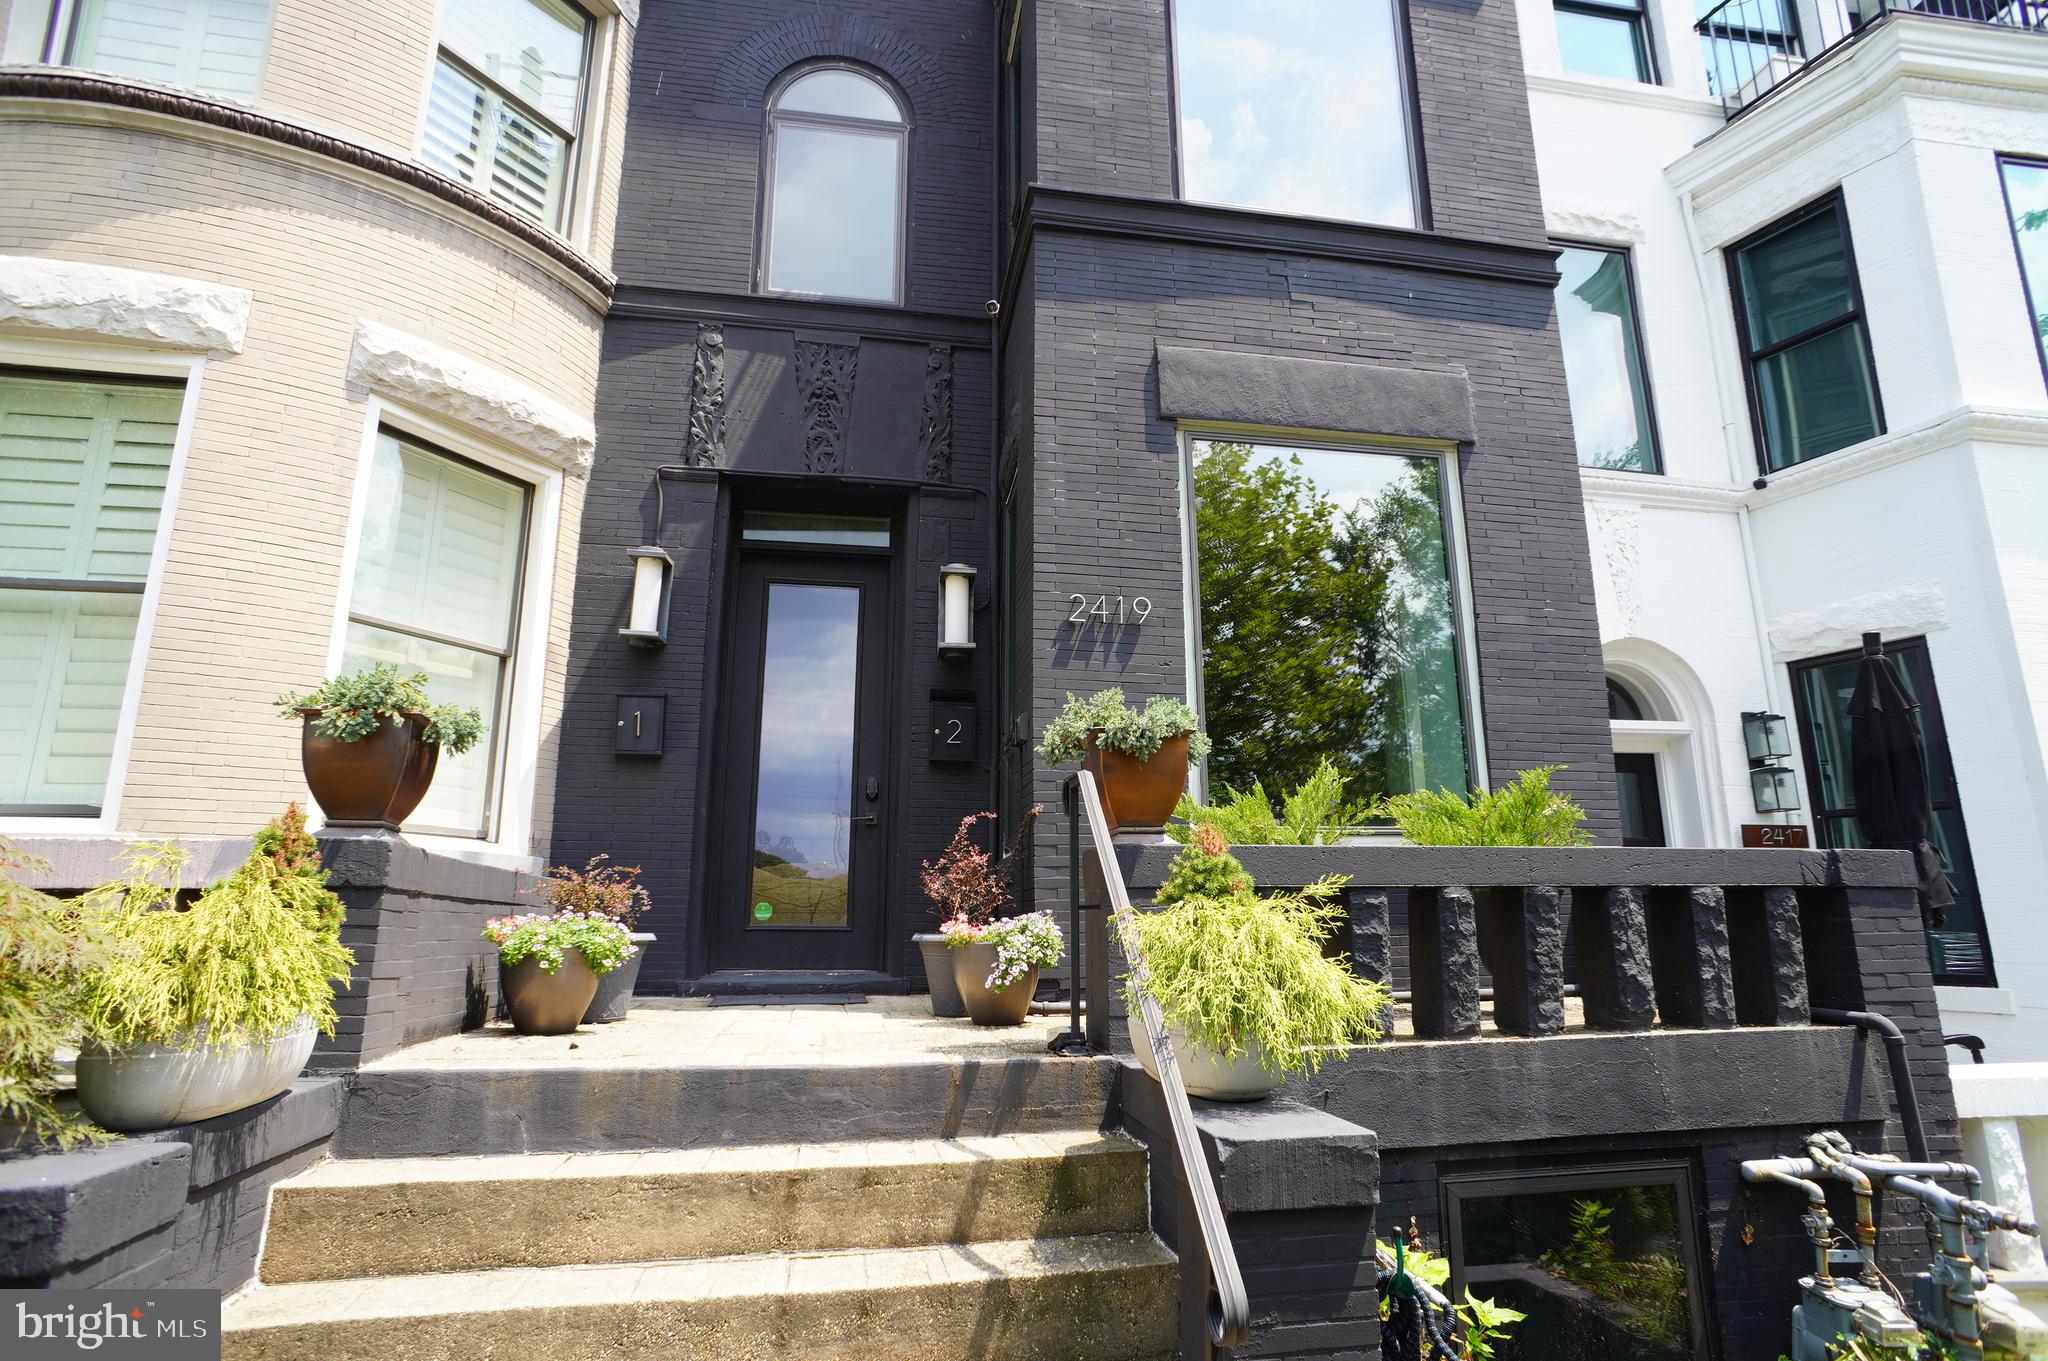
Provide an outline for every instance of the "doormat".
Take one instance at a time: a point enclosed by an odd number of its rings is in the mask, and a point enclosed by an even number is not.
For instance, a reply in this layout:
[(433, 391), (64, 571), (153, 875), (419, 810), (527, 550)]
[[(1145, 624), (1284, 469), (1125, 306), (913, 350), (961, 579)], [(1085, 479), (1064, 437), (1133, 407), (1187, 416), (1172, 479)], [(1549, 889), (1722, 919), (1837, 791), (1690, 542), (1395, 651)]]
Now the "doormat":
[(712, 1008), (738, 1006), (821, 1006), (864, 1005), (869, 1001), (865, 995), (847, 994), (814, 993), (798, 994), (718, 995), (709, 1000)]

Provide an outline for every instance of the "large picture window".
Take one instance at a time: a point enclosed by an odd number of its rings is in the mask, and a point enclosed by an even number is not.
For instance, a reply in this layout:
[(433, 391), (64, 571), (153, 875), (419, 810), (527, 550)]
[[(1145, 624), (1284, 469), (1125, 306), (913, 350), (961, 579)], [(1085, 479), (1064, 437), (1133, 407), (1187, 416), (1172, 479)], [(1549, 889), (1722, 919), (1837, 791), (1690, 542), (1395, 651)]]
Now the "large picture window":
[(822, 67), (801, 74), (775, 94), (768, 116), (770, 175), (766, 205), (764, 286), (767, 291), (856, 300), (901, 301), (903, 199), (907, 143), (905, 115), (894, 95), (878, 81), (849, 67)]
[(1846, 216), (1838, 196), (1806, 210), (1733, 250), (1735, 300), (1764, 472), (1776, 471), (1878, 435), (1884, 427)]
[(560, 0), (444, 0), (438, 53), (422, 135), (421, 159), (517, 213), (552, 229), (562, 226), (582, 112), (591, 21), (583, 11)]
[(230, 99), (252, 102), (258, 93), (267, 49), (271, 17), (271, 0), (60, 0), (48, 17), (46, 59), (53, 64), (76, 66), (160, 84), (179, 86)]
[[(1885, 643), (1885, 652), (1895, 660), (1910, 695), (1918, 702), (1917, 719), (1928, 768), (1928, 787), (1934, 815), (1932, 838), (1956, 893), (1956, 902), (1945, 910), (1943, 925), (1928, 932), (1932, 971), (1938, 984), (1991, 986), (1995, 981), (1974, 866), (1929, 652), (1924, 638)], [(1855, 689), (1861, 654), (1856, 650), (1797, 663), (1792, 667), (1798, 728), (1802, 736), (1817, 835), (1822, 847), (1855, 848), (1867, 845), (1855, 818), (1849, 704)]]
[(1431, 455), (1197, 438), (1191, 442), (1191, 492), (1202, 706), (1216, 748), (1208, 763), (1210, 786), (1293, 788), (1327, 756), (1347, 774), (1355, 798), (1439, 788), (1463, 791), (1472, 777), (1460, 656), (1461, 634), (1445, 508), (1444, 461)]
[(429, 694), (439, 703), (476, 706), (484, 716), (484, 740), (460, 756), (442, 753), (432, 788), (407, 825), (414, 830), (487, 838), (495, 815), (502, 732), (519, 611), (529, 492), (519, 483), (392, 434), (379, 433), (350, 600), (343, 667), (348, 671), (381, 662), (428, 675)]
[(1579, 463), (1590, 467), (1652, 473), (1660, 471), (1628, 256), (1625, 251), (1580, 246), (1562, 246), (1559, 259), (1560, 279), (1555, 295)]
[(0, 815), (95, 817), (102, 809), (184, 394), (183, 385), (84, 378), (0, 368)]
[(2000, 166), (2020, 266), (2028, 318), (2044, 368), (2048, 373), (2048, 162), (2001, 157)]
[(1294, 214), (1404, 227), (1417, 225), (1416, 186), (1410, 142), (1404, 27), (1399, 0), (1292, 0), (1288, 3), (1245, 3), (1241, 0), (1174, 0), (1181, 194), (1186, 199)]
[(1451, 1251), (1451, 1298), (1462, 1299), (1466, 1290), (1527, 1315), (1496, 1344), (1495, 1361), (1570, 1361), (1590, 1357), (1626, 1357), (1636, 1361), (1702, 1361), (1711, 1355), (1701, 1288), (1702, 1256), (1689, 1167), (1681, 1163), (1654, 1163), (1571, 1171), (1447, 1177), (1443, 1182), (1447, 1236)]

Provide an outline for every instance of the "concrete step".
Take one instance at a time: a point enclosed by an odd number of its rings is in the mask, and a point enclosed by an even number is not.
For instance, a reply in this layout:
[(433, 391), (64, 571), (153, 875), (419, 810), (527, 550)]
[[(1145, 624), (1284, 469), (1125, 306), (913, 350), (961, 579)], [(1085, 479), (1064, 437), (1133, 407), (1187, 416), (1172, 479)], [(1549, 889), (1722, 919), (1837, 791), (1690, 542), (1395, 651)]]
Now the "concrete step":
[(1063, 1132), (978, 1138), (589, 1154), (330, 1161), (275, 1187), (260, 1276), (274, 1283), (455, 1271), (926, 1245), (1144, 1231), (1148, 1224), (1145, 1150), (1120, 1135)]
[(677, 1357), (724, 1361), (870, 1361), (878, 1356), (904, 1361), (1162, 1361), (1176, 1352), (1176, 1262), (1150, 1234), (1117, 1234), (1021, 1241), (589, 1266), (526, 1268), (260, 1286), (229, 1303), (224, 1319), (224, 1357), (239, 1361), (437, 1361), (455, 1357), (510, 1361), (555, 1357), (592, 1361), (673, 1361)]
[(477, 1062), (409, 1061), (403, 1052), (357, 1073), (333, 1149), (342, 1158), (469, 1156), (538, 1152), (627, 1151), (831, 1141), (921, 1139), (1102, 1128), (1113, 1106), (1118, 1066), (1107, 1055), (1077, 1058), (920, 1055), (900, 1061), (856, 1062), (782, 1061), (683, 1067), (681, 1058), (707, 1064), (712, 1056), (686, 1054), (663, 1065), (634, 1061), (588, 1062), (578, 1052), (562, 1058), (486, 1067)]

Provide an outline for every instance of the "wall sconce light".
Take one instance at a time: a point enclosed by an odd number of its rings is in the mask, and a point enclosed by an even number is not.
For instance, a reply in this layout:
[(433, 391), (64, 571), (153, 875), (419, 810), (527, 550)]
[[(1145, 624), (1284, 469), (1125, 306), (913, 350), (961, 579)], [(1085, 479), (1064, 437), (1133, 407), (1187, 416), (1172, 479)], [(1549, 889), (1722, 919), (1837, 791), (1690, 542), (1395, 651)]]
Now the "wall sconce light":
[(937, 649), (941, 658), (958, 659), (970, 656), (975, 648), (973, 628), (973, 585), (977, 569), (963, 563), (950, 563), (940, 567), (941, 587), (941, 603)]
[(673, 560), (663, 549), (656, 545), (646, 544), (630, 549), (628, 555), (634, 566), (628, 625), (619, 635), (633, 646), (648, 648), (665, 648), (673, 578)]
[(1788, 721), (1783, 716), (1766, 712), (1743, 712), (1742, 722), (1747, 754), (1752, 763), (1780, 760), (1792, 756)]
[(1780, 765), (1767, 765), (1753, 768), (1751, 774), (1753, 801), (1757, 812), (1765, 813), (1797, 811), (1801, 806), (1794, 773), (1790, 768)]

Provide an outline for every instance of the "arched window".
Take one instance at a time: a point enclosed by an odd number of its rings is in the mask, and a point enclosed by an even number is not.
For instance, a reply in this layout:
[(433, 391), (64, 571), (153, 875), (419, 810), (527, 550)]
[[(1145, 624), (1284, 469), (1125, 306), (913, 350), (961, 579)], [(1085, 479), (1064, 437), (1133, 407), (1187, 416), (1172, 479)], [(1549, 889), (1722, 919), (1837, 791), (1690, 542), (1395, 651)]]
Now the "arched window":
[(1608, 709), (1610, 720), (1641, 721), (1650, 717), (1641, 701), (1627, 686), (1610, 675), (1606, 681)]
[(883, 302), (901, 302), (907, 121), (897, 97), (877, 79), (843, 65), (811, 68), (784, 84), (772, 97), (768, 112), (769, 170), (765, 214), (762, 285), (765, 291)]

